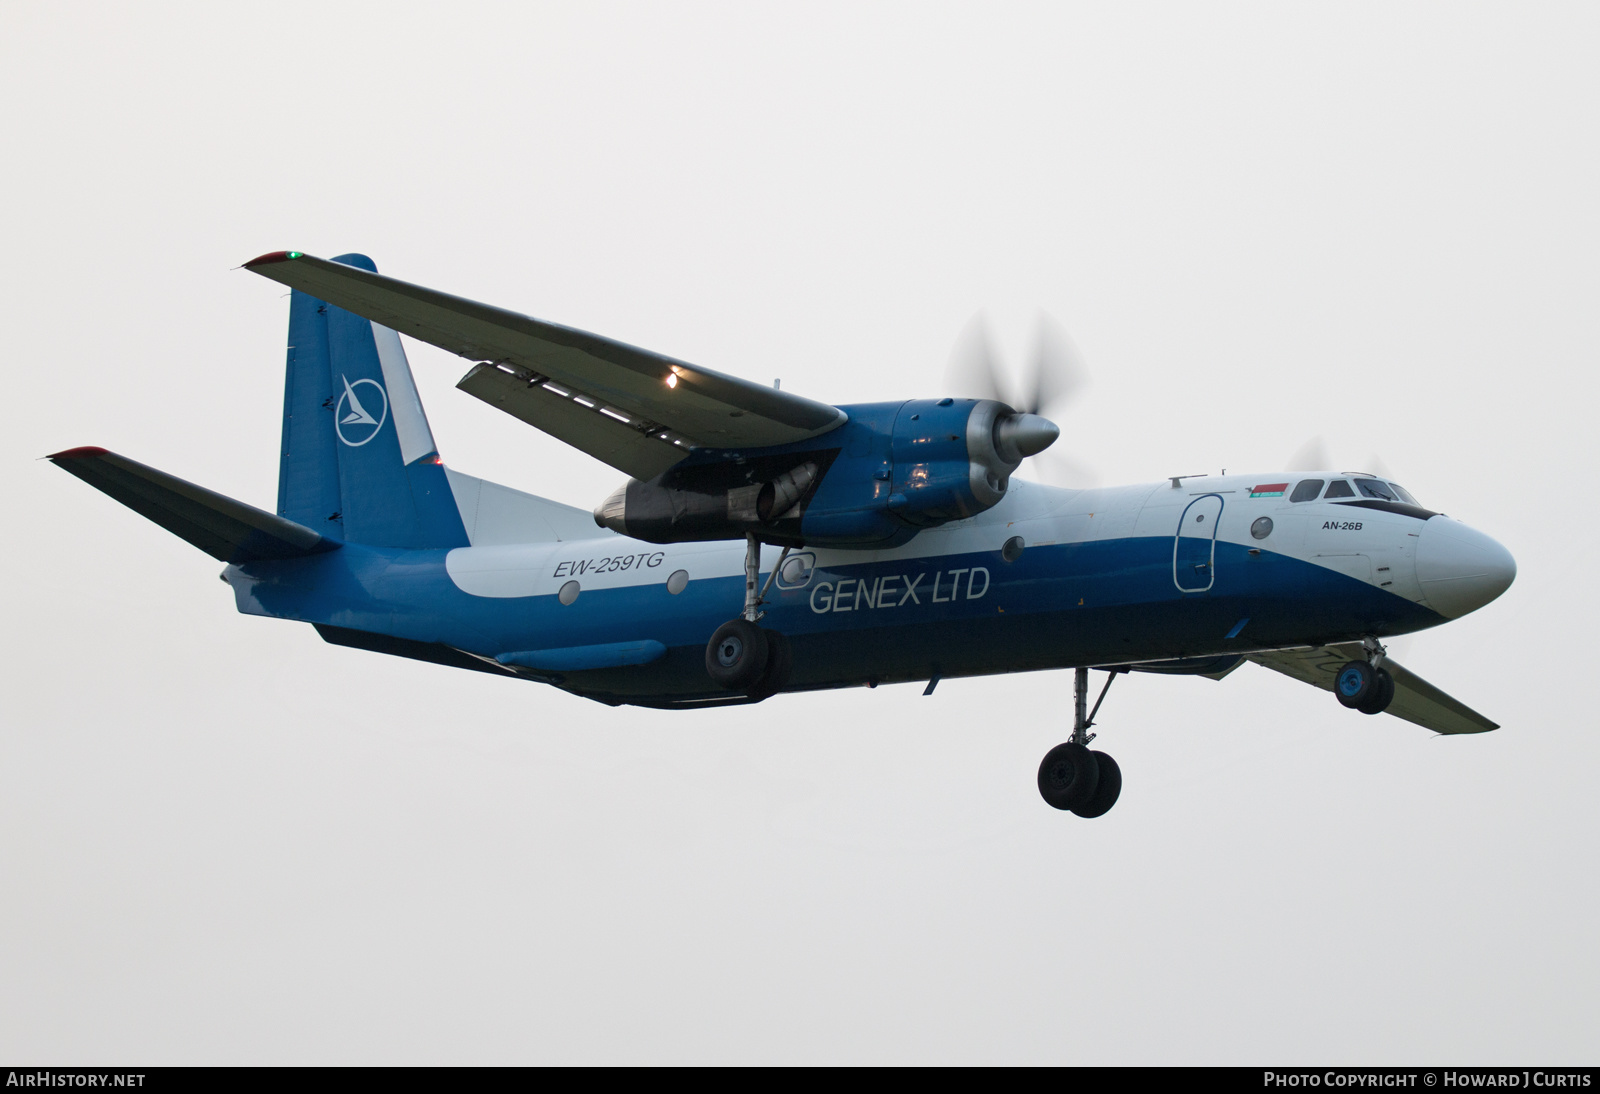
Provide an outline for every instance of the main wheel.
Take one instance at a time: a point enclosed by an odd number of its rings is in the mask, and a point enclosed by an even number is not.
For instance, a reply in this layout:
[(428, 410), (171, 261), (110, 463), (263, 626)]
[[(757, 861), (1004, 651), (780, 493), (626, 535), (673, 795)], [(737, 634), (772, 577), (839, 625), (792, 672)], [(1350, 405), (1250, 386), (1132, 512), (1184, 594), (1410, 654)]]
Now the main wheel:
[(1339, 702), (1345, 707), (1358, 710), (1373, 695), (1376, 684), (1376, 672), (1367, 661), (1350, 661), (1340, 670), (1335, 679), (1334, 692)]
[(1095, 754), (1080, 744), (1068, 742), (1051, 749), (1044, 758), (1038, 771), (1038, 788), (1046, 803), (1059, 810), (1072, 810), (1091, 801), (1095, 794), (1099, 779), (1099, 770)]
[(1366, 701), (1356, 708), (1365, 714), (1375, 715), (1383, 712), (1393, 700), (1395, 693), (1395, 684), (1392, 676), (1386, 669), (1380, 668), (1375, 671), (1374, 685)]
[(751, 699), (765, 699), (777, 693), (788, 681), (792, 667), (792, 657), (790, 643), (786, 636), (780, 632), (763, 629), (768, 645), (768, 654), (766, 667), (758, 680), (747, 692)]
[(706, 668), (713, 681), (723, 688), (732, 691), (747, 691), (760, 680), (768, 662), (769, 643), (766, 632), (752, 623), (743, 619), (735, 619), (723, 624), (714, 633), (706, 649)]
[(1090, 755), (1096, 761), (1098, 780), (1095, 791), (1086, 803), (1071, 808), (1071, 812), (1080, 817), (1091, 818), (1102, 816), (1111, 809), (1119, 798), (1122, 784), (1120, 768), (1109, 755), (1098, 751), (1091, 751)]

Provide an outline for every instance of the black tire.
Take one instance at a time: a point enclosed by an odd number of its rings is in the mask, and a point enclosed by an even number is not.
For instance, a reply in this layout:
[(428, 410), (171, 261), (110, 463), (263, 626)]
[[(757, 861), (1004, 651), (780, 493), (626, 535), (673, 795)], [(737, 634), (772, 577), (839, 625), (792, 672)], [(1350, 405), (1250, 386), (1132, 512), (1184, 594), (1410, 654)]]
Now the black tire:
[(1392, 676), (1386, 669), (1380, 668), (1375, 671), (1375, 679), (1372, 692), (1364, 703), (1357, 708), (1364, 714), (1374, 715), (1384, 712), (1392, 701), (1395, 693), (1395, 684)]
[(1082, 745), (1069, 742), (1057, 746), (1048, 752), (1041, 763), (1038, 774), (1038, 788), (1046, 803), (1059, 810), (1071, 810), (1092, 800), (1098, 785), (1099, 771), (1095, 755)]
[(790, 643), (786, 636), (780, 632), (763, 629), (768, 645), (767, 665), (759, 680), (749, 689), (748, 696), (753, 699), (765, 699), (777, 693), (787, 684), (792, 668), (792, 655)]
[(1364, 661), (1349, 661), (1341, 668), (1336, 676), (1333, 690), (1339, 702), (1345, 707), (1358, 710), (1373, 695), (1376, 684), (1376, 674), (1369, 663)]
[(742, 619), (736, 619), (723, 624), (714, 633), (706, 648), (705, 662), (708, 673), (718, 686), (731, 691), (746, 692), (760, 679), (767, 666), (769, 645), (766, 632), (752, 623)]
[(1115, 805), (1119, 797), (1122, 784), (1120, 768), (1109, 755), (1098, 751), (1093, 751), (1089, 754), (1095, 759), (1098, 772), (1097, 786), (1091, 798), (1084, 804), (1072, 807), (1070, 811), (1079, 817), (1090, 819), (1102, 816)]

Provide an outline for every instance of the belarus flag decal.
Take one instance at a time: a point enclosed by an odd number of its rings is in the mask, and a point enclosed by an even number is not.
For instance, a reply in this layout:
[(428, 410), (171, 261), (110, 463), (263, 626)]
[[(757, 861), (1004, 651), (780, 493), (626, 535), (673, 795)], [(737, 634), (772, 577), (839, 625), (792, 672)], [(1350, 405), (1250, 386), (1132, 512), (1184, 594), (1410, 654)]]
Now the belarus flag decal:
[(1288, 483), (1257, 485), (1251, 489), (1250, 498), (1275, 497), (1282, 497), (1288, 487)]

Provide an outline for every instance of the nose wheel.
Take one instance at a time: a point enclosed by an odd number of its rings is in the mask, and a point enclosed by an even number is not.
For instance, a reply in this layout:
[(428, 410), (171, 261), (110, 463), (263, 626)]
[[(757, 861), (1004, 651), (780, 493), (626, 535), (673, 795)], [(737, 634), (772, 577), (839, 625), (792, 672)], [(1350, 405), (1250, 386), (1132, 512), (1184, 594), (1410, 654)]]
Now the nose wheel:
[(1053, 807), (1086, 818), (1100, 817), (1112, 808), (1120, 795), (1122, 780), (1119, 766), (1108, 754), (1087, 748), (1095, 735), (1088, 731), (1118, 671), (1112, 671), (1092, 710), (1087, 713), (1088, 669), (1077, 668), (1074, 677), (1074, 730), (1070, 740), (1050, 750), (1043, 759), (1038, 772), (1038, 788), (1046, 803)]
[(1368, 655), (1365, 660), (1353, 660), (1345, 664), (1335, 677), (1334, 693), (1341, 705), (1372, 716), (1383, 712), (1392, 702), (1395, 692), (1395, 685), (1392, 675), (1384, 665), (1387, 650), (1374, 638), (1368, 637), (1362, 641)]

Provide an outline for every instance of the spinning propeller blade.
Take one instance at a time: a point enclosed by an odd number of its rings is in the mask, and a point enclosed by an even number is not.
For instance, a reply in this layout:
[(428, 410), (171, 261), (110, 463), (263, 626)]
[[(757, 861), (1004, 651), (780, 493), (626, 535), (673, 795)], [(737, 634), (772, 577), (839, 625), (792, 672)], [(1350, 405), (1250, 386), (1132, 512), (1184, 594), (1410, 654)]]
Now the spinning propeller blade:
[(1308, 473), (1326, 471), (1332, 466), (1324, 439), (1320, 436), (1313, 436), (1304, 443), (1289, 459), (1286, 470), (1292, 473)]
[(1041, 311), (1036, 328), (1031, 366), (1024, 380), (1017, 384), (1001, 361), (986, 312), (979, 311), (959, 333), (946, 371), (946, 386), (953, 393), (969, 397), (1004, 402), (1023, 414), (1046, 415), (1051, 411), (1063, 411), (1086, 383), (1082, 356), (1066, 330), (1049, 315)]
[(953, 394), (971, 398), (992, 400), (1011, 404), (1011, 393), (1006, 387), (987, 315), (981, 311), (973, 316), (958, 335), (946, 371), (946, 388)]
[(1027, 413), (1044, 414), (1050, 411), (1062, 412), (1085, 386), (1087, 373), (1081, 353), (1064, 327), (1048, 314), (1041, 311), (1036, 325), (1034, 351), (1030, 376), (1031, 384), (1017, 408)]
[[(1310, 438), (1290, 457), (1285, 470), (1294, 474), (1326, 473), (1337, 468), (1323, 436), (1318, 435)], [(1369, 455), (1363, 465), (1355, 469), (1382, 479), (1389, 479), (1393, 477), (1385, 461), (1376, 453)]]

